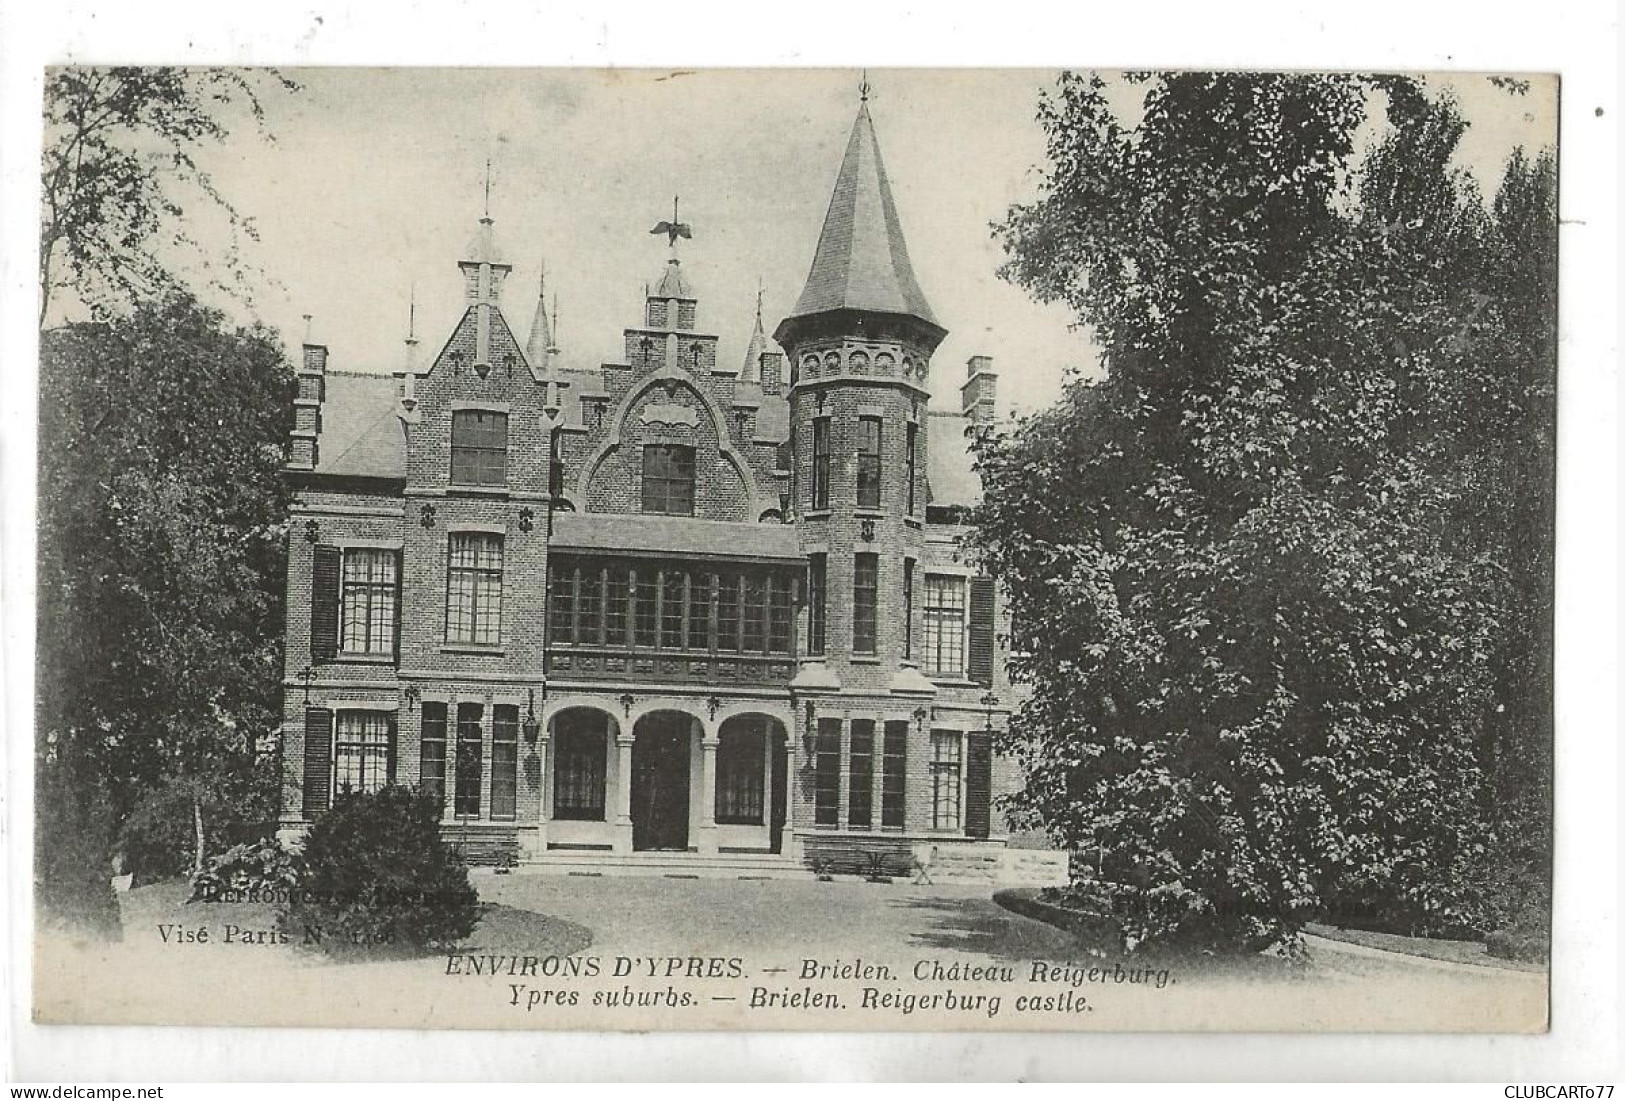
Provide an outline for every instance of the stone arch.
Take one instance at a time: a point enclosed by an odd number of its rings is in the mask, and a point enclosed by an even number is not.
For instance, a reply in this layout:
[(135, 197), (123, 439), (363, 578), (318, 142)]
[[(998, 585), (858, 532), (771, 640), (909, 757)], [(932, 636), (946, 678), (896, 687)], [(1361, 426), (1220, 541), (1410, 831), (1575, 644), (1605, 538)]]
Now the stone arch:
[(739, 483), (743, 499), (742, 515), (749, 517), (764, 508), (763, 495), (749, 464), (732, 444), (726, 416), (714, 397), (685, 372), (674, 368), (661, 368), (627, 390), (610, 419), (609, 432), (583, 465), (581, 488), (583, 500), (590, 512), (592, 498), (606, 463), (623, 449), (622, 443), (627, 429), (627, 418), (652, 390), (660, 386), (679, 388), (692, 395), (698, 408), (703, 410), (716, 441), (718, 460), (726, 463)]

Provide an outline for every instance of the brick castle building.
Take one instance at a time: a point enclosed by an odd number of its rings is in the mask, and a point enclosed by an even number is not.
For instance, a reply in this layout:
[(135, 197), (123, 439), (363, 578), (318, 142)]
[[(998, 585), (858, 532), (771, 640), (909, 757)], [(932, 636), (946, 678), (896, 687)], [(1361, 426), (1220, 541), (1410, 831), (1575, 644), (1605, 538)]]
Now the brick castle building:
[(439, 352), (423, 359), (409, 338), (405, 365), (391, 375), (330, 369), (325, 346), (305, 344), (288, 472), (297, 494), (288, 570), (283, 827), (295, 833), (343, 791), (407, 782), (442, 798), (447, 832), (545, 866), (686, 859), (798, 866), (922, 844), (1002, 850), (1011, 839), (994, 801), (1018, 776), (989, 746), (1010, 705), (998, 590), (961, 553), (962, 511), (979, 496), (967, 439), (994, 419), (996, 377), (984, 356), (968, 361), (960, 409), (929, 408), (930, 358), (945, 334), (916, 281), (866, 103), (852, 128), (804, 290), (769, 342), (759, 315), (743, 364), (721, 364), (675, 250), (625, 337), (623, 360), (588, 371), (563, 366), (541, 300), (523, 340), (500, 305), (510, 271), (487, 215), (462, 260), (467, 309)]

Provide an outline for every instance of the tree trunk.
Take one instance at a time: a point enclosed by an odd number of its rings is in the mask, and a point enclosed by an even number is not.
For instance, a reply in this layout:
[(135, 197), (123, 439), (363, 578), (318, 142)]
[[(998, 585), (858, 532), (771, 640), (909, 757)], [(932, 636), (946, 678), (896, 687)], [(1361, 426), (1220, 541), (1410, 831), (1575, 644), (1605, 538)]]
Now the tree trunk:
[(200, 801), (194, 796), (193, 803), (193, 815), (195, 850), (193, 868), (194, 876), (202, 871), (205, 851), (205, 838), (203, 814)]

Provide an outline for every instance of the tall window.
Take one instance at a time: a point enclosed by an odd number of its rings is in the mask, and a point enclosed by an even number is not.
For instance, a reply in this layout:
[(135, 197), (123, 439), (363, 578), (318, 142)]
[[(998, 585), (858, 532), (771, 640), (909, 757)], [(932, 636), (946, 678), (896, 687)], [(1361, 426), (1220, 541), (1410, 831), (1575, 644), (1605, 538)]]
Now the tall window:
[(459, 703), (457, 710), (457, 736), (454, 805), (454, 813), (459, 817), (478, 818), (480, 814), (483, 765), (482, 731), (483, 705), (476, 703)]
[(741, 649), (747, 653), (759, 653), (763, 651), (766, 639), (767, 597), (765, 576), (747, 573), (745, 580), (743, 604), (743, 623)]
[(735, 651), (739, 649), (740, 603), (741, 577), (738, 573), (723, 572), (719, 576), (718, 611), (718, 636), (717, 645), (719, 650)]
[(341, 641), (343, 653), (377, 654), (393, 650), (398, 583), (398, 558), (396, 550), (353, 548), (344, 550), (341, 589)]
[(904, 469), (906, 504), (906, 514), (914, 515), (916, 507), (916, 481), (918, 425), (910, 422), (906, 427), (905, 442)]
[(577, 578), (575, 570), (559, 564), (552, 572), (549, 589), (550, 641), (556, 644), (568, 644), (576, 641), (575, 616)]
[(841, 719), (835, 718), (819, 718), (817, 722), (817, 732), (814, 757), (815, 826), (838, 826), (839, 807)]
[(603, 821), (605, 812), (605, 786), (607, 743), (607, 722), (602, 715), (577, 711), (561, 716), (557, 730), (554, 764), (554, 817), (559, 819)]
[(902, 657), (905, 661), (913, 659), (914, 580), (915, 560), (905, 558), (903, 565), (903, 638)]
[(962, 677), (964, 673), (966, 590), (965, 579), (961, 577), (927, 574), (925, 588), (924, 621), (925, 666), (928, 674), (943, 677)]
[(519, 719), (519, 709), (515, 704), (497, 704), (492, 709), (491, 813), (492, 819), (511, 820), (516, 817)]
[(339, 711), (337, 718), (334, 766), (334, 792), (370, 793), (382, 788), (388, 781), (392, 734), (392, 716), (383, 712), (361, 711)]
[(600, 642), (603, 623), (604, 571), (600, 567), (588, 564), (572, 570), (576, 584), (576, 599), (578, 618), (575, 639), (578, 643), (595, 644)]
[(662, 576), (661, 647), (669, 649), (681, 649), (684, 642), (685, 582), (686, 574), (677, 570), (666, 570)]
[(870, 719), (853, 719), (851, 723), (851, 742), (849, 758), (849, 789), (848, 826), (867, 828), (872, 825), (872, 814), (875, 729), (875, 721)]
[(608, 569), (605, 588), (605, 610), (604, 621), (606, 646), (625, 646), (629, 641), (627, 632), (628, 616), (628, 570), (623, 566)]
[(457, 484), (483, 486), (502, 486), (506, 484), (507, 430), (507, 414), (484, 410), (455, 410), (452, 415), (451, 438), (451, 481)]
[(447, 704), (439, 701), (424, 701), (421, 706), (419, 790), (427, 794), (432, 795), (440, 805), (444, 806), (447, 756)]
[(826, 555), (819, 553), (809, 555), (808, 582), (808, 654), (821, 655), (825, 652), (826, 632)]
[(642, 512), (672, 515), (693, 515), (695, 470), (694, 449), (688, 446), (673, 444), (649, 444), (643, 446), (642, 493)]
[(829, 504), (830, 458), (830, 417), (817, 417), (813, 423), (812, 452), (812, 499), (811, 508), (815, 510), (827, 509)]
[(689, 576), (687, 648), (693, 650), (705, 650), (710, 648), (711, 615), (710, 611), (714, 600), (713, 589), (715, 575), (708, 573), (694, 573)]
[(881, 421), (879, 417), (863, 416), (858, 420), (858, 437), (856, 483), (856, 505), (861, 508), (879, 508), (881, 501)]
[(448, 570), (446, 636), (447, 642), (492, 645), (499, 643), (503, 571), (503, 541), (500, 535), (480, 533), (455, 533), (450, 536)]
[(875, 653), (877, 647), (878, 581), (878, 555), (871, 553), (859, 553), (854, 556), (853, 626), (853, 652), (865, 654)]
[(959, 731), (932, 731), (932, 761), (931, 765), (933, 820), (933, 828), (941, 830), (958, 830), (961, 824), (961, 779), (963, 766), (962, 739)]
[(793, 626), (792, 622), (793, 614), (791, 603), (791, 578), (775, 576), (769, 579), (769, 626), (768, 651), (776, 653), (789, 652)]
[(717, 748), (715, 819), (718, 823), (760, 825), (764, 822), (763, 806), (765, 755), (765, 739), (760, 728), (722, 730)]
[(888, 720), (884, 725), (882, 764), (882, 826), (888, 828), (902, 828), (905, 823), (904, 801), (905, 785), (906, 750), (909, 725), (906, 720)]
[(633, 570), (629, 578), (633, 609), (635, 646), (655, 648), (658, 640), (658, 624), (656, 611), (657, 597), (656, 570), (651, 569)]

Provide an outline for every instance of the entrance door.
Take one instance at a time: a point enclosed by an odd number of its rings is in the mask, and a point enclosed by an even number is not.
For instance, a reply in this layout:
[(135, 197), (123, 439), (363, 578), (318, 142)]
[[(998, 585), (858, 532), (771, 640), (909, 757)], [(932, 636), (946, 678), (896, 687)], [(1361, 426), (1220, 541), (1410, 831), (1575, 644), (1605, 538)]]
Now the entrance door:
[(689, 717), (680, 715), (653, 715), (639, 721), (632, 753), (632, 809), (634, 850), (686, 850), (688, 846), (690, 772)]

